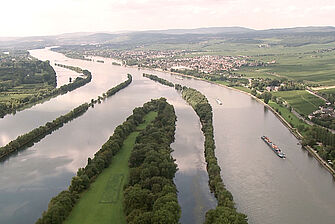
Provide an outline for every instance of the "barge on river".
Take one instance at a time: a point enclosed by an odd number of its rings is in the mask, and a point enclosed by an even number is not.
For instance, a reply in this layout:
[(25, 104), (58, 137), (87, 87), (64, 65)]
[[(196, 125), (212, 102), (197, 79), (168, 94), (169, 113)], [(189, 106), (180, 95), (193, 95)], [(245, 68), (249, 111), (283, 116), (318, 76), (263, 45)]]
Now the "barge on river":
[(285, 153), (283, 153), (279, 147), (273, 143), (272, 143), (268, 137), (264, 136), (261, 137), (261, 138), (272, 150), (272, 151), (276, 153), (276, 155), (280, 157), (281, 158), (285, 159), (286, 157)]

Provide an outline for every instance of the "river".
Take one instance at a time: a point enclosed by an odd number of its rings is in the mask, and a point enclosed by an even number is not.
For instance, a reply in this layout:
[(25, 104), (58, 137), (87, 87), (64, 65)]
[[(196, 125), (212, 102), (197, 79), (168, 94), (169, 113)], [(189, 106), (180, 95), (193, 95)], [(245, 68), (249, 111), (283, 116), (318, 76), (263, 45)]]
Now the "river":
[[(136, 69), (117, 66), (112, 65), (112, 60), (105, 59), (105, 63), (101, 63), (69, 59), (60, 54), (44, 49), (31, 51), (32, 55), (40, 59), (80, 67), (91, 71), (93, 77), (90, 83), (65, 95), (58, 96), (45, 103), (36, 105), (31, 108), (6, 117), (0, 121), (0, 137), (5, 140), (4, 144), (19, 135), (44, 123), (97, 96), (126, 79), (127, 72), (133, 74), (133, 81), (129, 86), (82, 115), (46, 137), (31, 147), (19, 153), (0, 163), (1, 174), (0, 179), (0, 223), (23, 224), (35, 222), (47, 205), (51, 198), (68, 187), (72, 177), (79, 167), (85, 166), (88, 157), (92, 157), (113, 132), (116, 126), (123, 122), (132, 112), (132, 110), (153, 98), (165, 97), (175, 108), (178, 119), (176, 129), (176, 139), (172, 146), (174, 150), (173, 155), (176, 160), (179, 169), (174, 180), (179, 190), (178, 198), (183, 210), (181, 219), (182, 223), (202, 223), (207, 210), (216, 206), (216, 200), (210, 192), (207, 184), (208, 178), (203, 153), (203, 138), (198, 117), (190, 106), (185, 103), (178, 92), (171, 88), (164, 86), (142, 77), (142, 73)], [(56, 70), (61, 74), (62, 74), (62, 70)]]
[[(155, 74), (170, 81), (198, 89), (206, 95), (213, 107), (214, 121), (214, 132), (216, 144), (216, 153), (225, 185), (233, 194), (238, 210), (248, 215), (249, 223), (298, 224), (314, 223), (333, 224), (335, 217), (335, 182), (331, 175), (312, 157), (297, 144), (297, 140), (272, 112), (248, 95), (230, 89), (205, 82), (187, 78), (180, 80), (169, 74), (111, 65), (112, 60), (104, 59), (105, 63), (91, 62), (66, 58), (60, 54), (43, 49), (30, 51), (32, 55), (40, 59), (79, 67), (90, 70), (93, 76), (92, 82), (74, 91), (28, 109), (6, 117), (0, 121), (0, 143), (4, 144), (15, 137), (64, 113), (84, 102), (99, 95), (118, 83), (126, 79), (126, 74), (131, 73), (134, 79), (132, 84), (118, 93), (42, 140), (34, 146), (15, 155), (0, 164), (1, 175), (0, 180), (0, 223), (33, 223), (46, 208), (51, 197), (66, 188), (78, 168), (84, 166), (88, 158), (92, 156), (113, 132), (114, 128), (130, 115), (133, 108), (142, 104), (152, 98), (165, 97), (175, 106), (177, 117), (176, 139), (172, 146), (174, 150), (173, 155), (179, 167), (175, 180), (179, 192), (178, 199), (182, 209), (181, 223), (199, 223), (203, 221), (205, 211), (217, 205), (213, 195), (209, 193), (203, 155), (203, 140), (199, 120), (193, 110), (181, 98), (179, 93), (172, 88), (163, 86), (141, 76), (143, 72)], [(287, 159), (283, 160), (276, 156), (259, 137), (267, 134), (287, 155)], [(219, 106), (215, 100), (218, 97), (224, 104)]]

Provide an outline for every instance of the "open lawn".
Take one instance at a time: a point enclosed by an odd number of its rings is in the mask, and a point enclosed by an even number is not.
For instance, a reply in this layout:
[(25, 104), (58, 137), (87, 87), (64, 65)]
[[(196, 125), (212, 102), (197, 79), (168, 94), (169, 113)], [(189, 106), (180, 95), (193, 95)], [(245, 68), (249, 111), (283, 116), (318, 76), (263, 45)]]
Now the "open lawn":
[(324, 101), (317, 97), (311, 94), (304, 90), (295, 90), (293, 91), (284, 91), (274, 92), (273, 95), (283, 98), (284, 100), (288, 102), (288, 104), (292, 106), (299, 114), (306, 115), (306, 116), (318, 109), (318, 107), (324, 104)]
[(88, 190), (82, 193), (79, 200), (73, 209), (70, 215), (64, 223), (67, 224), (121, 224), (126, 223), (125, 217), (123, 211), (123, 186), (127, 183), (129, 175), (128, 161), (132, 150), (134, 146), (136, 138), (141, 130), (145, 129), (148, 124), (156, 118), (158, 112), (149, 112), (145, 117), (145, 122), (137, 127), (137, 131), (131, 133), (124, 142), (122, 148), (114, 157), (109, 167), (104, 170), (91, 185)]

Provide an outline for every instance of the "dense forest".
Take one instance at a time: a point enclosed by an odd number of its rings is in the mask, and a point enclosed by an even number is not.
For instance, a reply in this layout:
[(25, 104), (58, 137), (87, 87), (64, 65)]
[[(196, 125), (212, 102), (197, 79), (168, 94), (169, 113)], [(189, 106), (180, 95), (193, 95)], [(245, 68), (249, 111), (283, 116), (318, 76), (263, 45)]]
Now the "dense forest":
[(177, 166), (174, 161), (171, 155), (172, 150), (170, 145), (174, 140), (176, 118), (173, 106), (169, 105), (164, 100), (160, 99), (157, 104), (159, 111), (158, 115), (154, 122), (150, 125), (137, 137), (135, 145), (129, 160), (130, 174), (129, 183), (124, 192), (124, 210), (128, 224), (139, 224), (144, 223), (151, 224), (177, 224), (179, 221), (181, 210), (177, 200), (177, 190), (175, 185), (173, 179), (177, 170)]
[[(34, 129), (26, 134), (19, 136), (14, 140), (13, 140), (6, 145), (0, 148), (0, 159), (8, 156), (12, 153), (41, 140), (47, 135), (52, 133), (55, 130), (61, 127), (66, 123), (80, 116), (86, 112), (88, 108), (99, 101), (99, 97), (98, 100), (94, 100), (89, 103), (85, 103), (77, 107), (68, 113), (57, 118), (51, 122), (48, 122), (44, 125)], [(120, 90), (128, 86), (132, 81), (132, 76), (128, 73), (128, 79), (125, 81), (107, 91), (104, 95), (108, 97), (113, 95)]]
[[(175, 118), (173, 108), (169, 105), (167, 103), (165, 99), (162, 98), (158, 100), (152, 100), (139, 108), (135, 108), (132, 115), (128, 117), (124, 123), (116, 127), (112, 136), (108, 140), (94, 156), (93, 159), (89, 158), (87, 165), (83, 168), (79, 168), (76, 176), (74, 176), (68, 189), (59, 193), (58, 195), (51, 199), (47, 211), (43, 212), (42, 217), (35, 223), (40, 224), (60, 224), (67, 218), (76, 202), (80, 196), (80, 193), (87, 189), (100, 173), (113, 162), (113, 157), (122, 147), (124, 141), (131, 132), (135, 131), (137, 126), (143, 122), (143, 119), (146, 114), (151, 111), (158, 111), (158, 118), (156, 118), (154, 127), (150, 127), (158, 130), (162, 129), (167, 130), (164, 134), (169, 134), (166, 136), (162, 136), (162, 141), (172, 141), (174, 133), (174, 126), (163, 126), (170, 124), (172, 119), (173, 123)], [(171, 194), (168, 194), (166, 198), (162, 198), (156, 203), (163, 203), (170, 200)], [(175, 188), (167, 186), (165, 192), (170, 193), (172, 189), (175, 193), (173, 198), (177, 198)], [(168, 212), (169, 206), (162, 206), (162, 210), (158, 210), (159, 214)], [(139, 145), (142, 139), (146, 138), (143, 133), (139, 139)], [(133, 213), (133, 217), (139, 216), (139, 212)], [(148, 141), (150, 139), (154, 141), (153, 136), (147, 138)], [(136, 185), (135, 190), (141, 187), (140, 185)], [(154, 184), (156, 190), (160, 186), (155, 184)], [(156, 132), (157, 135), (163, 134), (163, 132)], [(176, 171), (176, 167), (173, 164), (172, 168)], [(166, 150), (166, 146), (159, 147)], [(126, 206), (129, 212), (132, 209)], [(137, 203), (141, 204), (145, 201), (141, 201)], [(169, 169), (165, 171), (170, 174)], [(145, 194), (148, 191), (142, 190)], [(148, 196), (152, 196), (151, 191)], [(136, 206), (136, 202), (132, 205)], [(149, 174), (151, 172), (145, 172)], [(153, 199), (153, 197), (147, 199)], [(149, 203), (150, 201), (145, 202)]]

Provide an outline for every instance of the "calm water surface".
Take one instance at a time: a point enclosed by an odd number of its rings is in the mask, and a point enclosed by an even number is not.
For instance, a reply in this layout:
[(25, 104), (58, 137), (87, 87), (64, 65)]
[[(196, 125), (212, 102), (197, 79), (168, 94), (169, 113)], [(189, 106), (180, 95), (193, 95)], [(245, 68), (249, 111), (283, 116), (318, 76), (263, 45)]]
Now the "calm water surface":
[[(335, 182), (329, 172), (322, 167), (319, 163), (297, 144), (297, 140), (283, 124), (276, 118), (274, 114), (261, 104), (245, 94), (212, 84), (191, 79), (178, 80), (173, 76), (165, 73), (153, 72), (163, 78), (198, 89), (206, 95), (213, 107), (214, 117), (215, 140), (217, 147), (216, 151), (224, 182), (233, 195), (239, 211), (246, 213), (249, 218), (249, 223), (271, 223), (275, 224), (288, 223), (297, 224), (316, 223), (331, 224), (335, 223)], [(276, 156), (260, 138), (262, 135), (266, 135), (287, 154), (287, 159), (283, 160)], [(218, 97), (224, 104), (219, 106), (215, 100)]]
[(34, 223), (44, 210), (52, 197), (68, 187), (72, 177), (76, 172), (78, 168), (86, 165), (88, 157), (92, 157), (99, 148), (113, 132), (114, 128), (125, 120), (132, 112), (133, 108), (139, 106), (153, 98), (166, 97), (170, 103), (174, 105), (178, 117), (176, 133), (176, 139), (172, 146), (174, 150), (173, 155), (179, 167), (175, 180), (179, 191), (178, 198), (183, 210), (181, 221), (185, 223), (202, 223), (207, 210), (216, 206), (216, 202), (207, 185), (208, 180), (203, 155), (203, 136), (200, 130), (199, 120), (193, 109), (182, 100), (179, 93), (171, 88), (160, 85), (142, 77), (142, 73), (136, 69), (113, 66), (109, 60), (105, 60), (105, 64), (69, 59), (60, 54), (44, 50), (33, 50), (32, 55), (40, 59), (65, 64), (73, 65), (90, 70), (93, 75), (92, 82), (68, 94), (57, 97), (43, 104), (39, 104), (27, 110), (18, 113), (14, 116), (10, 115), (0, 122), (1, 131), (0, 136), (8, 141), (14, 138), (18, 135), (62, 114), (76, 106), (93, 98), (126, 79), (126, 74), (130, 72), (133, 76), (133, 83), (102, 103), (97, 105), (82, 116), (65, 125), (30, 148), (20, 152), (0, 164), (1, 175), (0, 180), (0, 223)]
[[(238, 210), (247, 214), (249, 218), (249, 223), (272, 224), (300, 224), (313, 223), (333, 224), (335, 219), (335, 182), (329, 173), (311, 156), (297, 145), (298, 141), (274, 115), (262, 105), (247, 95), (223, 87), (192, 79), (177, 80), (173, 75), (111, 65), (111, 60), (106, 59), (104, 64), (100, 63), (69, 59), (60, 54), (44, 50), (34, 50), (31, 54), (40, 59), (77, 66), (90, 70), (93, 75), (92, 82), (72, 92), (26, 110), (0, 120), (0, 143), (4, 144), (18, 135), (46, 122), (93, 98), (126, 79), (126, 74), (131, 73), (135, 79), (131, 85), (47, 137), (32, 147), (0, 163), (0, 223), (33, 223), (46, 208), (50, 198), (68, 186), (72, 177), (78, 168), (85, 165), (88, 157), (92, 156), (113, 132), (114, 128), (130, 115), (134, 106), (140, 106), (151, 98), (166, 97), (175, 107), (178, 118), (177, 122), (176, 139), (172, 146), (174, 150), (173, 155), (179, 167), (175, 180), (179, 192), (178, 199), (182, 207), (181, 223), (202, 223), (205, 211), (216, 206), (216, 201), (209, 192), (207, 183), (208, 179), (203, 156), (203, 137), (200, 130), (200, 123), (192, 108), (185, 103), (174, 89), (160, 85), (142, 77), (142, 72), (153, 73), (171, 81), (198, 89), (206, 95), (213, 107), (216, 147), (216, 153), (224, 182), (234, 197)], [(283, 160), (276, 156), (259, 137), (267, 134), (287, 155), (287, 159)], [(215, 100), (218, 97), (224, 104), (219, 106)]]

